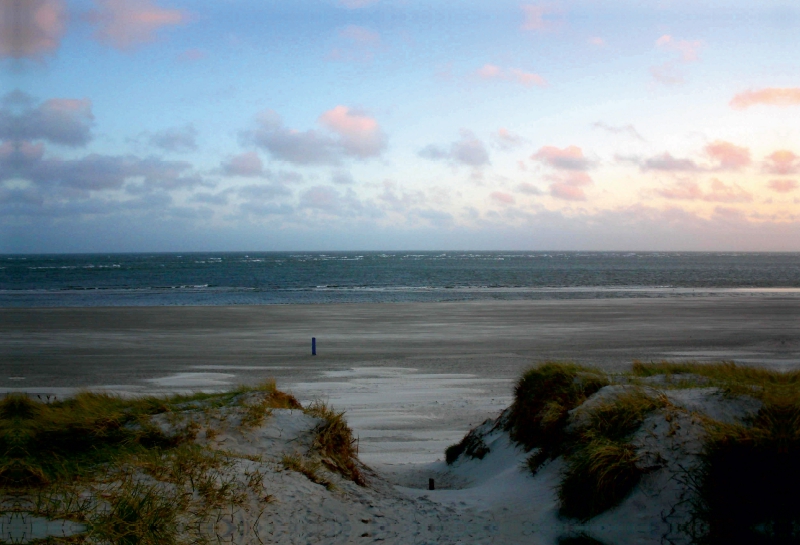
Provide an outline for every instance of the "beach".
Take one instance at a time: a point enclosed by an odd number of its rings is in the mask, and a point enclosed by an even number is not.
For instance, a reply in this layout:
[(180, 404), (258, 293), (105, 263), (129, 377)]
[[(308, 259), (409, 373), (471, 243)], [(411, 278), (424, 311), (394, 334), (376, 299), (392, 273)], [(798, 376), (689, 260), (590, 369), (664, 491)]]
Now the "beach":
[[(275, 378), (280, 388), (294, 393), (303, 402), (321, 398), (347, 413), (348, 420), (361, 442), (361, 457), (368, 463), (422, 462), (432, 460), (471, 427), (496, 414), (510, 403), (514, 381), (525, 368), (545, 360), (569, 360), (613, 370), (627, 368), (633, 360), (733, 360), (738, 363), (788, 369), (800, 365), (800, 298), (750, 295), (735, 297), (703, 297), (413, 303), (303, 305), (6, 309), (0, 314), (0, 389), (63, 396), (80, 389), (98, 389), (124, 394), (213, 390)], [(311, 337), (317, 338), (317, 356), (311, 356)]]
[[(259, 306), (55, 308), (5, 309), (0, 315), (1, 389), (38, 395), (42, 400), (66, 397), (85, 388), (131, 396), (155, 393), (218, 391), (275, 378), (279, 388), (296, 396), (305, 405), (320, 399), (344, 414), (357, 442), (358, 457), (369, 469), (372, 484), (366, 490), (343, 483), (344, 496), (278, 471), (264, 483), (279, 501), (268, 508), (268, 526), (257, 531), (289, 544), (305, 537), (323, 542), (358, 542), (362, 534), (398, 543), (417, 542), (557, 543), (559, 535), (587, 531), (566, 526), (558, 517), (554, 489), (561, 467), (557, 462), (535, 479), (522, 473), (527, 454), (502, 435), (492, 441), (492, 457), (484, 464), (465, 463), (453, 470), (444, 463), (444, 450), (484, 421), (495, 418), (512, 403), (514, 383), (525, 368), (545, 360), (574, 361), (614, 372), (628, 370), (633, 361), (728, 361), (785, 370), (800, 368), (800, 298), (771, 296), (561, 300)], [(274, 434), (279, 443), (252, 451), (265, 453), (294, 444), (286, 434), (293, 425), (276, 415), (259, 434)], [(626, 530), (621, 527), (609, 535), (616, 544), (647, 540), (654, 529)], [(255, 439), (221, 435), (225, 448), (243, 448)], [(311, 337), (316, 337), (317, 355), (311, 356)], [(427, 491), (430, 478), (436, 481), (436, 492)], [(324, 506), (308, 512), (309, 500)], [(230, 519), (231, 530), (245, 523)], [(250, 543), (244, 534), (234, 542)], [(297, 516), (309, 519), (297, 527)]]

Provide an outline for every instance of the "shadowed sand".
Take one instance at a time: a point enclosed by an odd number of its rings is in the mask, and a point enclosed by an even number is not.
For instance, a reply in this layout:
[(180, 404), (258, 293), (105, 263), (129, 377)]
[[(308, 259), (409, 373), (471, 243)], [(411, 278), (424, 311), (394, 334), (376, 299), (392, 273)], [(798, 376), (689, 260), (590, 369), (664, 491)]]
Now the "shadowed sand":
[[(442, 303), (193, 307), (148, 307), (3, 309), (0, 313), (0, 390), (22, 390), (34, 393), (66, 395), (78, 388), (100, 388), (123, 393), (220, 389), (273, 376), (281, 389), (291, 391), (303, 401), (322, 397), (347, 414), (351, 426), (361, 438), (362, 458), (366, 463), (387, 464), (433, 460), (468, 429), (509, 405), (513, 381), (532, 363), (548, 359), (572, 360), (613, 370), (627, 368), (633, 360), (687, 359), (710, 360), (731, 359), (740, 363), (785, 368), (800, 366), (800, 297), (741, 296), (704, 298), (531, 301), (495, 301)], [(310, 337), (317, 337), (318, 356), (310, 356)]]

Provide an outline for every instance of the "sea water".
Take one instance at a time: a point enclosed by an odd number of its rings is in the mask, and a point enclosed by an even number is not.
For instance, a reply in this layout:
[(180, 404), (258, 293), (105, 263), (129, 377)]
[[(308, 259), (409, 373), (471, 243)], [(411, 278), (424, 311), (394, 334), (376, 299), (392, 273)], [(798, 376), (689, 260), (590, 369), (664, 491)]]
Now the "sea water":
[(188, 305), (207, 305), (443, 301), (499, 299), (542, 299), (575, 298), (780, 295), (800, 296), (800, 253), (588, 252), (280, 252), (24, 255), (0, 255), (0, 307)]

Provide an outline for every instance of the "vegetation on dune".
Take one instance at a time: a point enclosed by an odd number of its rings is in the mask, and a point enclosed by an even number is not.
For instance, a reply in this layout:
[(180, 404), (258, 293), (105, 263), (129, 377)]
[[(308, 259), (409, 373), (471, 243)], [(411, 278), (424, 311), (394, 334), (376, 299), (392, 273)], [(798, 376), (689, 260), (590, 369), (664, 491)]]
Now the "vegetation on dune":
[(638, 465), (639, 459), (635, 446), (629, 442), (630, 437), (641, 425), (648, 414), (668, 404), (663, 397), (654, 398), (641, 391), (632, 390), (621, 394), (591, 410), (588, 424), (570, 436), (566, 453), (566, 469), (558, 491), (562, 513), (567, 516), (582, 519), (588, 519), (616, 505), (623, 500), (639, 481), (645, 470)]
[(702, 542), (712, 544), (774, 544), (800, 544), (800, 421), (800, 391), (796, 373), (759, 375), (750, 383), (751, 389), (762, 401), (763, 405), (754, 418), (745, 425), (733, 425), (710, 421), (707, 426), (709, 432), (703, 455), (700, 474), (695, 479), (698, 495), (696, 509), (707, 530), (702, 537)]
[(251, 498), (266, 503), (272, 499), (263, 486), (263, 474), (251, 464), (240, 465), (244, 460), (261, 461), (258, 457), (237, 455), (212, 446), (218, 430), (212, 424), (243, 432), (263, 424), (274, 409), (299, 409), (322, 420), (314, 431), (314, 441), (308, 456), (282, 459), (284, 467), (300, 471), (329, 488), (334, 485), (319, 472), (323, 464), (362, 485), (365, 481), (357, 463), (355, 443), (343, 415), (320, 403), (304, 409), (294, 397), (277, 390), (274, 380), (252, 387), (241, 387), (225, 393), (201, 393), (188, 396), (154, 397), (126, 399), (111, 395), (85, 392), (59, 402), (44, 402), (19, 394), (11, 394), (0, 400), (0, 497), (14, 499), (10, 508), (53, 519), (67, 519), (83, 524), (86, 531), (70, 539), (76, 542), (150, 544), (199, 543), (207, 541), (197, 530), (216, 513), (245, 505)]
[[(724, 424), (704, 415), (700, 432), (705, 445), (698, 469), (686, 477), (694, 492), (698, 543), (800, 543), (800, 433), (800, 371), (782, 372), (738, 365), (734, 363), (666, 362), (634, 362), (630, 372), (614, 375), (568, 363), (544, 363), (525, 372), (516, 384), (514, 402), (501, 422), (513, 439), (531, 453), (527, 465), (534, 474), (545, 461), (563, 455), (565, 465), (558, 491), (562, 514), (585, 521), (620, 503), (652, 467), (646, 467), (632, 439), (651, 414), (660, 414), (670, 423), (676, 410), (664, 396), (650, 386), (656, 383), (660, 389), (711, 387), (730, 400), (751, 398), (762, 403), (756, 416), (739, 424)], [(450, 464), (463, 455), (481, 459), (488, 450), (481, 435), (472, 431), (459, 443), (448, 448), (445, 457)], [(606, 385), (618, 384), (594, 401), (573, 412)]]
[(306, 413), (324, 420), (316, 429), (316, 435), (313, 446), (322, 456), (322, 462), (330, 469), (339, 473), (361, 486), (366, 486), (366, 480), (358, 465), (357, 456), (357, 440), (353, 437), (351, 429), (347, 425), (343, 412), (337, 412), (323, 402), (315, 402), (306, 409)]
[(513, 403), (505, 426), (513, 440), (521, 444), (528, 450), (538, 448), (552, 456), (560, 454), (565, 438), (565, 428), (569, 415), (569, 411), (580, 405), (590, 396), (609, 383), (605, 375), (595, 370), (568, 363), (545, 363), (524, 373), (515, 386)]

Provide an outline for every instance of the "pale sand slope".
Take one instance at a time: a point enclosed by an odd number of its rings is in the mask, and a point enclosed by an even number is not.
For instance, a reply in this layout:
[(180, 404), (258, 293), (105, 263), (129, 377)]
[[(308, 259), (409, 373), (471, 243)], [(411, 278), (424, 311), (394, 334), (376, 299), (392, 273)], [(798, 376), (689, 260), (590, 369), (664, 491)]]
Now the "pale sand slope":
[[(511, 442), (503, 428), (504, 416), (488, 420), (475, 431), (490, 452), (481, 460), (462, 455), (451, 467), (439, 462), (417, 466), (422, 473), (436, 477), (437, 491), (395, 486), (365, 467), (368, 484), (362, 488), (321, 467), (316, 472), (335, 484), (332, 490), (280, 465), (282, 457), (288, 453), (312, 460), (320, 455), (312, 447), (314, 428), (322, 421), (299, 410), (276, 410), (257, 428), (242, 430), (234, 413), (206, 424), (216, 430), (210, 441), (202, 431), (197, 439), (237, 460), (230, 470), (241, 476), (258, 471), (263, 477), (263, 491), (252, 497), (248, 505), (221, 513), (221, 517), (203, 527), (205, 537), (235, 543), (391, 543), (395, 544), (452, 543), (556, 545), (562, 537), (587, 535), (615, 545), (655, 545), (664, 542), (687, 545), (692, 542), (682, 527), (691, 520), (685, 476), (696, 464), (704, 433), (699, 414), (727, 422), (740, 422), (757, 412), (761, 404), (753, 398), (724, 395), (716, 388), (661, 389), (659, 376), (636, 388), (653, 396), (665, 395), (670, 403), (648, 416), (631, 440), (649, 472), (619, 506), (584, 523), (559, 517), (556, 491), (565, 462), (560, 458), (550, 461), (534, 477), (523, 465), (528, 454)], [(569, 426), (576, 429), (587, 424), (590, 411), (635, 387), (622, 384), (604, 387), (571, 413)], [(263, 502), (264, 493), (271, 495), (271, 501)]]

